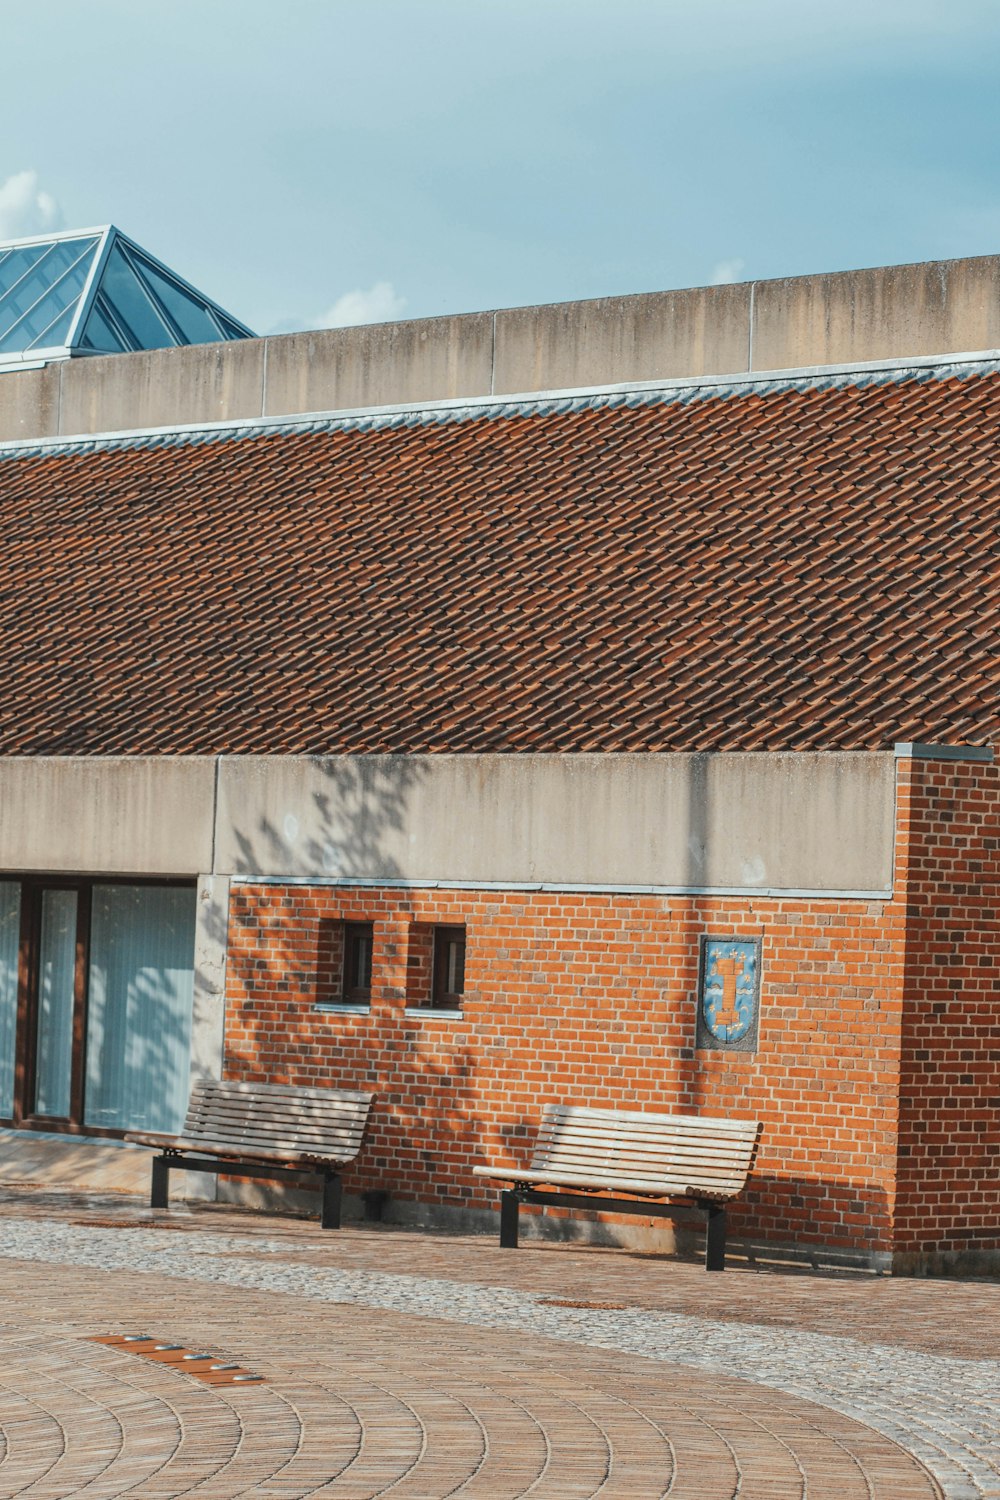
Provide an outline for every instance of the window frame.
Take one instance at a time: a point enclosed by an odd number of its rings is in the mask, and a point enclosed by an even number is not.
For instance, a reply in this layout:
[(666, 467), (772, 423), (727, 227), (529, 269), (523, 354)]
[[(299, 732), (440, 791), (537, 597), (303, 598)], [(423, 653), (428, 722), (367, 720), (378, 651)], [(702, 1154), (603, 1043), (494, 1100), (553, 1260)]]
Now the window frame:
[[(343, 954), (340, 992), (337, 1003), (342, 1006), (371, 1008), (374, 944), (374, 923), (370, 921), (345, 921), (343, 923)], [(367, 941), (367, 958), (361, 973), (367, 972), (367, 984), (354, 982), (358, 976), (358, 961), (363, 950), (361, 945)]]
[[(429, 1008), (433, 1010), (458, 1012), (462, 1010), (465, 992), (465, 976), (468, 934), (466, 924), (440, 924), (433, 927), (433, 952)], [(459, 942), (461, 949), (461, 989), (451, 991), (446, 987), (450, 945)]]

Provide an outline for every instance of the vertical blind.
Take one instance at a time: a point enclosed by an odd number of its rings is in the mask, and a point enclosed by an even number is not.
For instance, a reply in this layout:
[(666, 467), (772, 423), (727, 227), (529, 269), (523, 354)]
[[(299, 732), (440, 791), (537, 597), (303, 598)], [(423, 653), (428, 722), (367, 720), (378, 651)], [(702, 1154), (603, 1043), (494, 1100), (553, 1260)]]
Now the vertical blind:
[(18, 882), (2, 881), (0, 885), (0, 1118), (10, 1118), (13, 1112), (16, 1026), (18, 1001), (18, 959), (20, 916), (20, 886)]
[(77, 891), (52, 889), (43, 892), (39, 962), (35, 1113), (65, 1119), (70, 1113), (74, 994), (77, 924)]
[(185, 1116), (189, 1089), (195, 914), (195, 891), (191, 888), (108, 886), (93, 887), (86, 1062), (85, 1123), (96, 1127), (178, 1132)]

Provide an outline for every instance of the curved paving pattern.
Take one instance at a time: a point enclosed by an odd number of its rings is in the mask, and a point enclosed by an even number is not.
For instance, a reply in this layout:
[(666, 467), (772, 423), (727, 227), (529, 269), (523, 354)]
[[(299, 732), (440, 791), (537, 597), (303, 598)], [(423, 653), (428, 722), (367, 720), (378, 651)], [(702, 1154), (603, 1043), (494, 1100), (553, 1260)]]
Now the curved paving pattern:
[[(253, 1350), (273, 1383), (237, 1392), (207, 1387), (171, 1369), (89, 1344), (68, 1330), (0, 1329), (0, 1401), (7, 1444), (0, 1466), (0, 1494), (29, 1496), (328, 1495), (426, 1500), (457, 1494), (494, 1500), (523, 1496), (641, 1498), (842, 1496), (844, 1500), (932, 1500), (938, 1490), (912, 1459), (850, 1418), (731, 1379), (688, 1374), (678, 1383), (656, 1370), (546, 1344), (525, 1355), (514, 1338), (458, 1335), (446, 1326), (385, 1314), (373, 1328), (371, 1315), (349, 1307), (306, 1318), (295, 1307), (274, 1309), (254, 1295), (247, 1310), (259, 1326), (247, 1341), (262, 1344), (261, 1325), (269, 1324), (271, 1348)], [(188, 1290), (169, 1307), (170, 1321), (228, 1323), (229, 1338), (240, 1336), (241, 1297)], [(123, 1302), (149, 1297), (148, 1288), (129, 1286)], [(109, 1288), (93, 1286), (83, 1300), (106, 1298)]]
[[(9, 1204), (0, 1214), (0, 1496), (338, 1496), (366, 1500), (443, 1500), (444, 1496), (704, 1500), (927, 1500), (1000, 1494), (997, 1363), (911, 1346), (943, 1337), (933, 1299), (894, 1283), (888, 1302), (905, 1314), (879, 1328), (887, 1343), (767, 1323), (789, 1301), (857, 1305), (869, 1299), (871, 1284), (733, 1274), (721, 1279), (655, 1260), (564, 1250), (501, 1256), (489, 1244), (363, 1230), (325, 1237), (311, 1226), (196, 1213), (187, 1219), (213, 1231), (139, 1227), (142, 1217), (118, 1205), (129, 1230), (15, 1216)], [(212, 1349), (267, 1376), (267, 1385), (213, 1388), (179, 1372), (87, 1340), (120, 1329)], [(639, 1290), (679, 1291), (741, 1313), (730, 1320), (636, 1301)], [(955, 1288), (956, 1306), (985, 1307), (1000, 1288)], [(926, 1337), (917, 1337), (909, 1305), (925, 1308)], [(586, 1294), (604, 1307), (555, 1306)]]

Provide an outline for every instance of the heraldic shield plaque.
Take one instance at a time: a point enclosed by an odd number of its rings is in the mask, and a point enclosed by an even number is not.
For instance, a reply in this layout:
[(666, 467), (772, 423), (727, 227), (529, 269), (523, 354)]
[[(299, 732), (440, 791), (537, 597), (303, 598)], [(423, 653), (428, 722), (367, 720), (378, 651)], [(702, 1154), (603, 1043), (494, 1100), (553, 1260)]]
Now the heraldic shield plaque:
[(702, 936), (700, 951), (697, 1033), (697, 1048), (754, 1051), (757, 1045), (760, 980), (760, 939), (731, 940)]

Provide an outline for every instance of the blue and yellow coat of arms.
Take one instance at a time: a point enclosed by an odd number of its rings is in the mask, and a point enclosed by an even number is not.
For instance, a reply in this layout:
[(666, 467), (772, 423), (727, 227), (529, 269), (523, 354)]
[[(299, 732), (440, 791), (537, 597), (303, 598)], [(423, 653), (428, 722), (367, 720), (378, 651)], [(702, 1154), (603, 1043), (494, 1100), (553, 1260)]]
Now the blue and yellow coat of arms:
[(760, 939), (731, 940), (707, 937), (702, 937), (699, 972), (697, 1047), (754, 1050), (757, 1042), (760, 979)]

